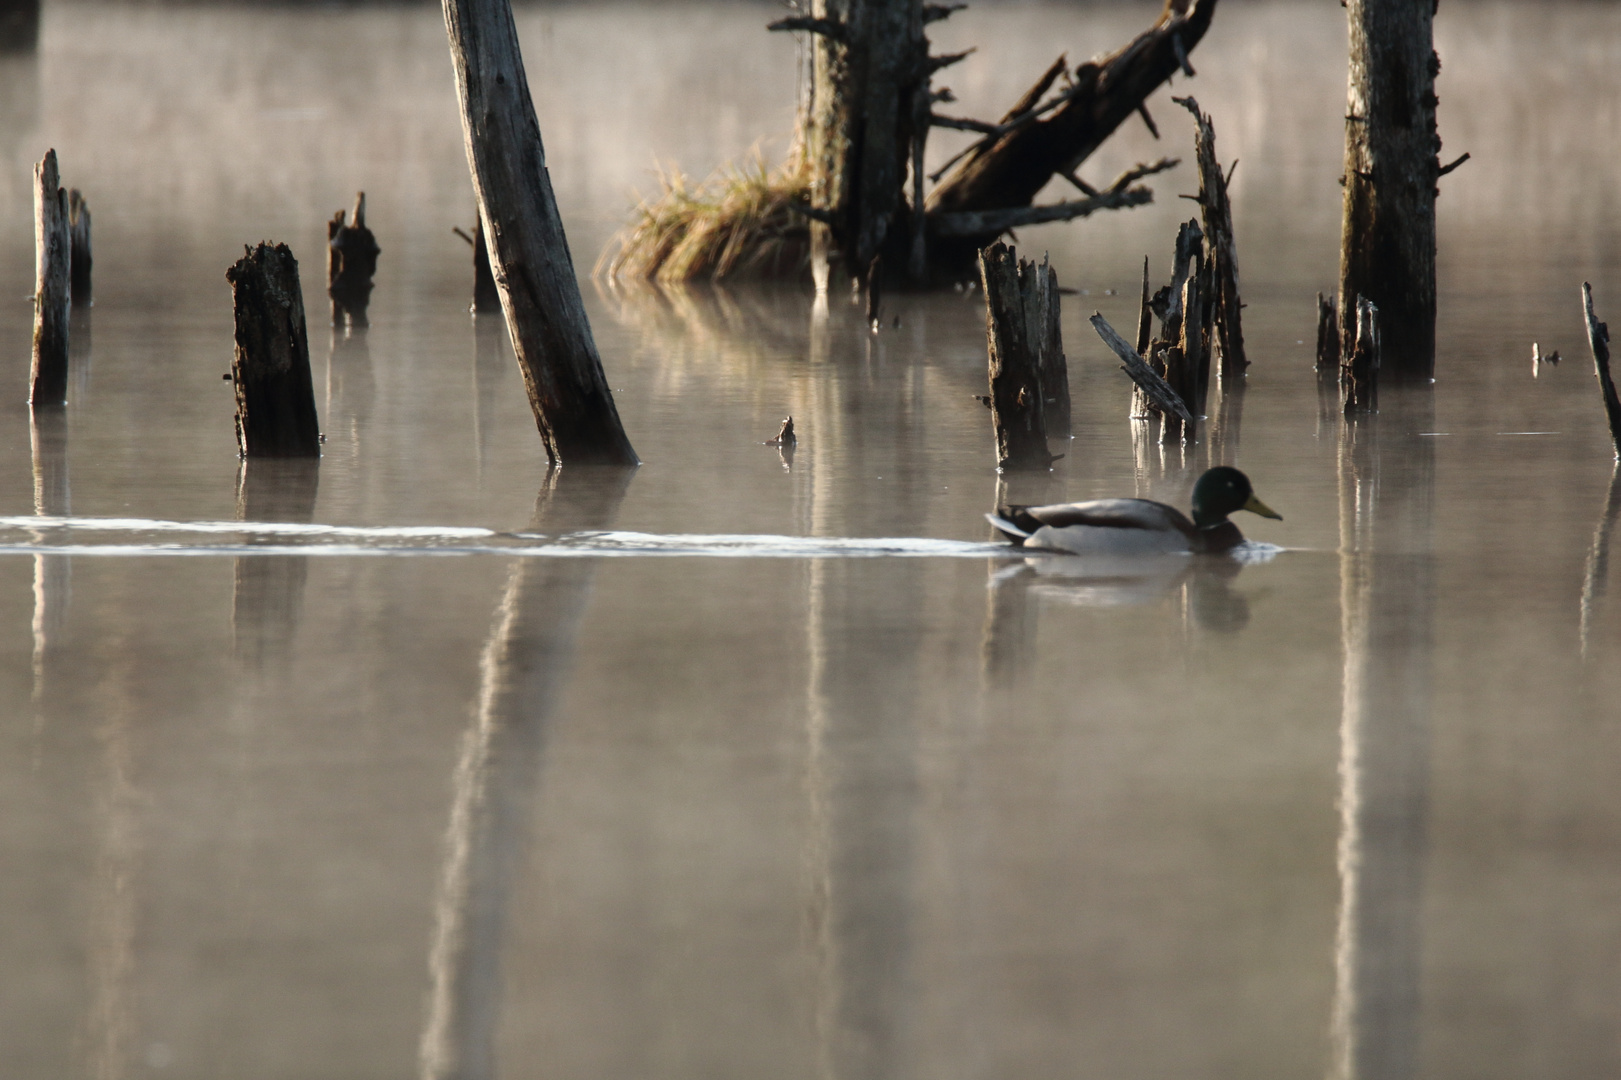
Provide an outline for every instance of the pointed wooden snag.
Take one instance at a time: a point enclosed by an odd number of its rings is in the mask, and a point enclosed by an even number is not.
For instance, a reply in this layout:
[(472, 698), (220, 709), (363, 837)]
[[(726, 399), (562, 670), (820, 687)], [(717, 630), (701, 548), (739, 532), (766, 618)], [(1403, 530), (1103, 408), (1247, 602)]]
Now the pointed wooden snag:
[(286, 244), (268, 245), (261, 242), (225, 273), (233, 288), (236, 344), (232, 372), (237, 408), (236, 427), (240, 453), (245, 457), (319, 457), (320, 435), (314, 400), (305, 317), (296, 261)]
[(78, 189), (70, 189), (68, 196), (70, 247), (70, 282), (71, 306), (77, 308), (89, 307), (92, 302), (92, 267), (91, 214), (87, 203)]
[(365, 192), (358, 192), (354, 206), (352, 222), (346, 223), (344, 211), (338, 211), (328, 224), (327, 273), (332, 325), (339, 327), (347, 317), (348, 324), (359, 329), (368, 325), (367, 311), (380, 249), (371, 230), (365, 225)]
[(509, 0), (442, 0), (471, 172), (512, 343), (542, 438), (551, 462), (632, 465), (639, 463), (621, 423), (590, 328), (549, 177), (540, 132), (527, 82)]
[(35, 303), (30, 403), (35, 406), (65, 404), (68, 380), (69, 326), (71, 295), (70, 270), (71, 250), (68, 197), (60, 185), (56, 152), (51, 148), (34, 168), (34, 191), (36, 262)]
[[(999, 470), (1047, 470), (1058, 457), (1049, 452), (1047, 444), (1047, 396), (1059, 397), (1057, 362), (1045, 373), (1042, 352), (1054, 320), (1050, 309), (1058, 304), (1056, 279), (1048, 267), (1018, 260), (1014, 249), (998, 241), (980, 253), (981, 278), (986, 296), (990, 394)], [(1064, 412), (1068, 412), (1066, 373), (1062, 389)]]
[(1234, 231), (1227, 179), (1216, 156), (1214, 131), (1209, 115), (1202, 112), (1193, 96), (1172, 99), (1189, 110), (1196, 122), (1196, 153), (1200, 184), (1198, 199), (1201, 209), (1212, 287), (1202, 298), (1205, 307), (1211, 314), (1209, 330), (1214, 348), (1220, 359), (1219, 373), (1223, 379), (1241, 377), (1249, 363), (1245, 355), (1241, 321), (1241, 303)]

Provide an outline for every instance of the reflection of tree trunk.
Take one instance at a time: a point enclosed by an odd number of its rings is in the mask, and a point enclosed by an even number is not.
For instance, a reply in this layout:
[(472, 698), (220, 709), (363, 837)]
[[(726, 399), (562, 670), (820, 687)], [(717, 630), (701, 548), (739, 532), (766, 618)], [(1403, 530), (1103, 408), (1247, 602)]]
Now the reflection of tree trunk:
[[(452, 781), (452, 806), (429, 960), (430, 993), (419, 1059), (421, 1080), (480, 1080), (497, 1076), (495, 1045), (501, 1010), (501, 958), (506, 936), (508, 902), (523, 865), (548, 724), (572, 663), (576, 638), (591, 592), (597, 560), (535, 557), (515, 559), (481, 664), (481, 685), (472, 725), (467, 733)], [(611, 527), (632, 472), (575, 468), (551, 471), (540, 495), (532, 529), (547, 533)]]
[(1435, 577), (1433, 550), (1434, 444), (1413, 434), (1429, 427), (1434, 407), (1427, 390), (1416, 392), (1382, 415), (1345, 423), (1340, 450), (1343, 691), (1339, 867), (1342, 892), (1336, 948), (1335, 1054), (1337, 1080), (1399, 1080), (1416, 1074), (1419, 1029), (1423, 876), (1426, 847)]
[[(65, 411), (59, 407), (31, 408), (31, 442), (33, 469), (35, 514), (39, 516), (64, 516), (72, 513), (67, 455), (68, 437)], [(33, 696), (36, 711), (41, 708), (45, 690), (47, 653), (60, 633), (71, 594), (71, 557), (63, 555), (34, 555)]]
[(478, 470), (481, 477), (489, 461), (495, 425), (496, 402), (508, 360), (504, 327), (492, 319), (483, 319), (474, 321), (475, 343), (473, 373), (475, 401), (474, 432)]
[(1621, 461), (1612, 470), (1606, 502), (1599, 519), (1588, 555), (1580, 608), (1579, 635), (1581, 650), (1584, 657), (1587, 653), (1590, 627), (1596, 606), (1607, 590), (1608, 562), (1610, 542), (1617, 520), (1621, 515)]
[[(301, 555), (248, 555), (236, 557), (232, 616), (236, 657), (261, 670), (268, 661), (285, 661), (299, 621), (309, 558)], [(245, 522), (307, 523), (313, 521), (319, 474), (319, 460), (291, 458), (243, 459), (238, 476), (237, 518)]]

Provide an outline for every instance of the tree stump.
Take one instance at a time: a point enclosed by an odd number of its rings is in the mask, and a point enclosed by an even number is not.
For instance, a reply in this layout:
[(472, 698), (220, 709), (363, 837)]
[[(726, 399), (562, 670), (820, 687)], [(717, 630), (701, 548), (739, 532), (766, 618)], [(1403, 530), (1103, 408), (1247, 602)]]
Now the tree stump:
[(1380, 314), (1376, 305), (1362, 298), (1356, 305), (1355, 334), (1351, 348), (1346, 353), (1340, 369), (1340, 379), (1344, 413), (1350, 415), (1373, 413), (1377, 411), (1377, 382), (1382, 360)]
[(512, 343), (548, 457), (554, 463), (632, 465), (640, 463), (625, 433), (594, 342), (547, 169), (541, 135), (527, 82), (509, 0), (442, 0), (470, 168)]
[(56, 152), (51, 148), (34, 168), (34, 194), (36, 259), (35, 304), (30, 403), (36, 405), (64, 405), (67, 393), (71, 294), (71, 244), (67, 193), (60, 186)]
[(360, 328), (368, 326), (367, 310), (380, 250), (370, 229), (365, 225), (365, 192), (358, 192), (354, 206), (352, 223), (345, 223), (345, 211), (339, 210), (328, 224), (327, 275), (332, 325), (342, 325), (346, 315), (350, 326)]
[(91, 214), (87, 203), (78, 189), (70, 189), (68, 196), (68, 211), (70, 242), (70, 283), (71, 305), (76, 308), (90, 307), (92, 300), (92, 265)]
[(1335, 302), (1320, 292), (1317, 294), (1318, 312), (1318, 325), (1316, 349), (1316, 367), (1318, 371), (1330, 370), (1337, 371), (1340, 363), (1340, 339), (1337, 308)]
[(236, 401), (236, 429), (240, 453), (245, 457), (319, 457), (320, 437), (314, 399), (305, 316), (296, 260), (285, 244), (260, 244), (225, 273), (233, 288), (235, 315), (235, 352), (232, 367)]
[(1045, 402), (1049, 388), (1044, 387), (1042, 346), (1057, 298), (1055, 279), (1048, 268), (1017, 259), (1015, 250), (998, 241), (980, 253), (981, 278), (986, 298), (990, 396), (999, 470), (1047, 470), (1057, 458), (1048, 451)]
[(1211, 315), (1209, 330), (1214, 350), (1220, 357), (1220, 374), (1223, 380), (1242, 376), (1249, 363), (1245, 355), (1242, 330), (1236, 246), (1227, 179), (1215, 154), (1215, 134), (1208, 114), (1202, 113), (1195, 98), (1189, 97), (1173, 99), (1193, 115), (1196, 125), (1196, 152), (1200, 187), (1197, 200), (1201, 207), (1211, 287), (1202, 293), (1202, 302)]
[(1344, 187), (1338, 316), (1343, 354), (1351, 353), (1358, 330), (1358, 301), (1365, 299), (1375, 304), (1389, 368), (1400, 378), (1427, 379), (1433, 374), (1436, 312), (1436, 185), (1441, 174), (1434, 85), (1441, 64), (1433, 48), (1433, 4), (1411, 0), (1347, 0), (1350, 58), (1343, 183)]

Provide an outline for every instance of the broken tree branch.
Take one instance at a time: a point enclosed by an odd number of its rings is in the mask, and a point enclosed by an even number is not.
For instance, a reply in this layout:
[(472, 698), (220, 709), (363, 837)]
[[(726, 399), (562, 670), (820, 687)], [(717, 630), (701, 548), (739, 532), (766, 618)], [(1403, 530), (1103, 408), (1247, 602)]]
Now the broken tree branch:
[(1109, 191), (1094, 198), (1066, 201), (1051, 205), (965, 213), (930, 215), (930, 232), (939, 237), (995, 236), (1012, 229), (1038, 224), (1071, 220), (1089, 215), (1100, 210), (1120, 208), (1151, 203), (1154, 197), (1151, 190), (1139, 187), (1120, 191)]
[(1106, 345), (1124, 362), (1122, 368), (1162, 412), (1180, 417), (1184, 422), (1193, 423), (1193, 418), (1184, 402), (1158, 374), (1154, 372), (1114, 329), (1100, 313), (1095, 313), (1089, 320)]
[(805, 16), (797, 16), (778, 20), (767, 25), (767, 31), (803, 31), (822, 35), (842, 43), (849, 43), (849, 32), (843, 23), (835, 20)]

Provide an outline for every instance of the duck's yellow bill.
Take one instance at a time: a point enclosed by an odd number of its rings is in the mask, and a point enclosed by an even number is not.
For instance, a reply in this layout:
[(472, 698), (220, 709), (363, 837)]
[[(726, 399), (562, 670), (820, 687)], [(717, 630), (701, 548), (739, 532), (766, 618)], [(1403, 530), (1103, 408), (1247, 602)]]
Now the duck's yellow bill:
[(1252, 494), (1242, 508), (1263, 517), (1282, 521), (1282, 515), (1274, 511)]

